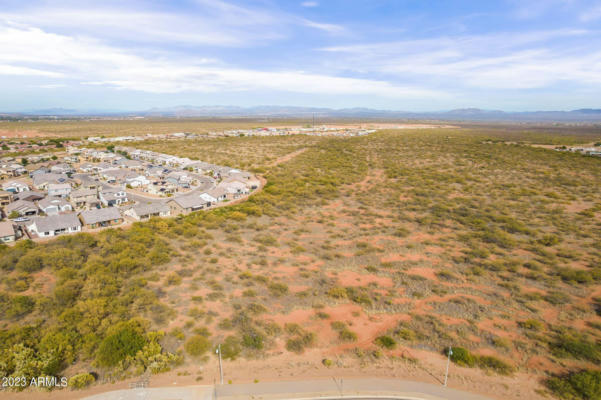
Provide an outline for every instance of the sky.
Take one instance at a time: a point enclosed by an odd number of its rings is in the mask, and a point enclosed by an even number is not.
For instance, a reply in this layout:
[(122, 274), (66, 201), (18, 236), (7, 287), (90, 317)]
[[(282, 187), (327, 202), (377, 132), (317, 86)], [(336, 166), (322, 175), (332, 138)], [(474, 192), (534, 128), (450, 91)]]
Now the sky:
[(55, 108), (106, 111), (133, 111), (180, 106), (230, 105), (247, 107), (262, 105), (301, 106), (340, 108), (362, 107), (406, 111), (436, 111), (472, 107), (510, 111), (561, 110), (601, 107), (601, 0), (244, 0), (103, 0), (0, 0), (0, 113)]

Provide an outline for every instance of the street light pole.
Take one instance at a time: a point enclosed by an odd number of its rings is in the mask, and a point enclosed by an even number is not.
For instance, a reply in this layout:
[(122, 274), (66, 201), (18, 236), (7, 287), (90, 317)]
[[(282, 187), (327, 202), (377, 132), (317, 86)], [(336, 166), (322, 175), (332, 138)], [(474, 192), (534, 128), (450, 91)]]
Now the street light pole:
[(444, 384), (445, 388), (447, 386), (448, 376), (450, 361), (450, 357), (452, 354), (452, 348), (453, 347), (449, 346), (448, 357), (446, 369), (445, 380), (444, 379)]
[(221, 349), (220, 351), (221, 345), (219, 344), (217, 349), (216, 350), (219, 356), (219, 364), (220, 378), (220, 382), (222, 386), (223, 384), (223, 375), (222, 362)]

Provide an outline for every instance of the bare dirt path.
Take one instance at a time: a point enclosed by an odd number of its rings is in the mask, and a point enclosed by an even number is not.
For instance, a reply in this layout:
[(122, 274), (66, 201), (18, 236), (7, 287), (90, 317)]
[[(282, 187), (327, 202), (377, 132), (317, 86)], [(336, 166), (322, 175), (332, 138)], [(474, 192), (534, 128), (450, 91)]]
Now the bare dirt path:
[(281, 157), (280, 157), (273, 162), (269, 164), (268, 163), (268, 167), (273, 167), (290, 160), (308, 150), (308, 148), (303, 148), (293, 152), (285, 155)]

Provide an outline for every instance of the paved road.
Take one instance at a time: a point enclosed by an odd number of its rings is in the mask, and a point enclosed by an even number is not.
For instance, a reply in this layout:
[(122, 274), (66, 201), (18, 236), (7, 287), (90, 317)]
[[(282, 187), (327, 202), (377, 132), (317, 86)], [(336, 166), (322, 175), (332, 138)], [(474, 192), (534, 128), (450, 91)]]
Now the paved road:
[(189, 386), (187, 387), (174, 387), (152, 388), (126, 389), (107, 392), (87, 397), (84, 398), (87, 400), (175, 400), (212, 400), (214, 393), (214, 386)]
[(265, 400), (302, 400), (322, 400), (326, 399), (335, 400), (403, 400), (491, 400), (486, 397), (448, 388), (438, 385), (401, 380), (368, 378), (370, 379), (329, 379), (305, 381), (292, 381), (240, 384), (231, 384), (211, 386), (167, 387), (157, 388), (127, 389), (103, 393), (84, 398), (88, 400), (125, 400), (130, 399), (153, 400), (247, 400), (259, 398)]
[[(177, 193), (174, 197), (168, 198), (158, 198), (135, 193), (130, 190), (126, 189), (128, 199), (142, 204), (155, 203), (164, 203), (171, 199), (196, 193), (201, 193), (213, 189), (216, 185), (214, 181), (210, 182), (207, 181), (202, 183), (197, 187), (187, 192), (183, 193)], [(102, 183), (102, 187), (110, 189), (121, 189), (121, 186), (114, 186), (106, 183)]]
[(259, 396), (263, 399), (309, 399), (329, 397), (333, 399), (353, 397), (377, 397), (413, 400), (417, 399), (424, 400), (490, 400), (485, 397), (444, 387), (440, 385), (436, 385), (418, 382), (390, 379), (365, 378), (363, 379), (331, 379), (304, 381), (273, 382), (253, 384), (225, 385), (216, 387), (216, 393), (219, 400), (225, 399), (229, 400), (248, 399)]

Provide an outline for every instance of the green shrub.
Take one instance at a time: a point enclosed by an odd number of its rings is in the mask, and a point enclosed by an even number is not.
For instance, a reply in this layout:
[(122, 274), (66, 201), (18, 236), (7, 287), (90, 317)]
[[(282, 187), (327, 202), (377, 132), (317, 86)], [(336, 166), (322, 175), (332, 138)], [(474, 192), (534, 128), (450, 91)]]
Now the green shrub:
[(396, 342), (393, 338), (389, 336), (384, 335), (377, 337), (374, 341), (374, 343), (379, 346), (388, 349), (394, 349), (396, 346)]
[(412, 341), (416, 339), (416, 334), (413, 330), (406, 328), (402, 328), (395, 332), (396, 336), (397, 335), (402, 339), (408, 341)]
[(556, 235), (548, 234), (537, 240), (537, 242), (543, 245), (548, 247), (556, 245), (560, 243), (561, 242), (561, 238)]
[(345, 288), (341, 287), (336, 287), (329, 289), (327, 293), (330, 297), (337, 299), (342, 299), (347, 298), (347, 292)]
[(562, 399), (569, 400), (596, 400), (601, 399), (601, 371), (585, 370), (575, 372), (571, 372), (562, 376), (553, 377), (545, 381), (545, 384), (553, 394)]
[(8, 318), (20, 318), (34, 311), (35, 303), (34, 299), (29, 296), (21, 295), (13, 296), (5, 312)]
[(346, 290), (347, 297), (351, 300), (356, 303), (370, 306), (373, 302), (363, 288), (347, 287)]
[(317, 313), (316, 311), (316, 316), (320, 319), (326, 319), (330, 318), (330, 315), (322, 311), (318, 311)]
[(129, 356), (133, 357), (138, 351), (142, 349), (146, 341), (145, 340), (142, 329), (134, 323), (125, 323), (116, 328), (116, 332), (109, 335), (102, 341), (98, 349), (97, 356), (97, 360), (100, 365), (109, 367), (114, 366)]
[[(451, 361), (460, 366), (469, 367), (474, 367), (476, 364), (476, 356), (472, 355), (470, 351), (462, 347), (452, 347), (452, 353), (450, 357)], [(445, 351), (445, 355), (448, 355), (448, 347)]]
[(339, 331), (346, 328), (346, 324), (344, 322), (340, 321), (332, 321), (331, 324), (330, 324), (333, 330)]
[(553, 354), (559, 357), (566, 358), (571, 358), (583, 360), (587, 360), (592, 362), (601, 363), (601, 342), (595, 342), (591, 341), (584, 335), (574, 333), (572, 334), (559, 334), (549, 345)]
[(552, 291), (543, 296), (544, 300), (551, 304), (555, 305), (559, 305), (566, 304), (570, 301), (570, 296), (562, 292), (556, 291)]
[(304, 352), (305, 348), (310, 346), (314, 344), (316, 337), (314, 333), (310, 332), (306, 332), (301, 335), (288, 339), (286, 343), (286, 349), (291, 352), (299, 353), (299, 354)]
[(221, 349), (222, 357), (225, 359), (235, 360), (238, 357), (242, 350), (240, 341), (236, 337), (232, 336), (228, 336), (221, 345)]
[(353, 342), (357, 341), (357, 334), (354, 332), (345, 327), (339, 331), (339, 338), (341, 341), (348, 342)]
[(476, 358), (478, 367), (491, 370), (499, 374), (504, 375), (511, 375), (515, 370), (515, 368), (509, 364), (495, 357), (491, 356), (477, 356)]
[(184, 347), (187, 353), (193, 357), (197, 357), (202, 355), (208, 351), (211, 347), (211, 343), (210, 343), (209, 339), (202, 335), (195, 335), (186, 341)]
[(274, 282), (268, 285), (268, 289), (270, 290), (271, 294), (277, 297), (287, 294), (289, 289), (287, 285), (286, 284)]
[(72, 376), (68, 381), (68, 387), (75, 390), (84, 388), (95, 382), (94, 376), (88, 373), (83, 373)]
[(457, 278), (453, 273), (447, 270), (441, 270), (436, 272), (436, 276), (441, 279), (447, 281), (456, 280)]
[(527, 320), (518, 322), (518, 326), (524, 329), (536, 331), (542, 331), (544, 328), (544, 324), (538, 320), (533, 319), (529, 319)]
[(182, 277), (176, 273), (172, 273), (166, 277), (166, 285), (171, 286), (171, 285), (175, 285), (176, 286), (181, 284), (182, 282)]
[(264, 339), (262, 334), (255, 330), (251, 330), (244, 334), (243, 333), (242, 344), (243, 346), (250, 349), (259, 350), (263, 349), (264, 345)]

